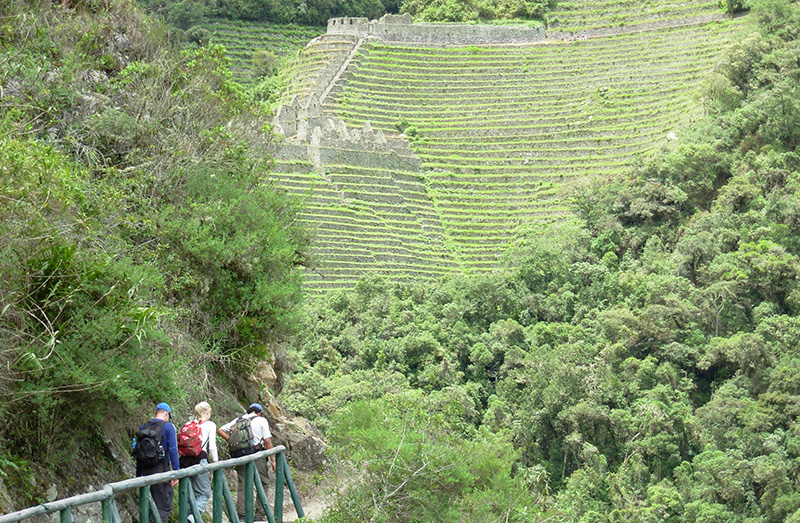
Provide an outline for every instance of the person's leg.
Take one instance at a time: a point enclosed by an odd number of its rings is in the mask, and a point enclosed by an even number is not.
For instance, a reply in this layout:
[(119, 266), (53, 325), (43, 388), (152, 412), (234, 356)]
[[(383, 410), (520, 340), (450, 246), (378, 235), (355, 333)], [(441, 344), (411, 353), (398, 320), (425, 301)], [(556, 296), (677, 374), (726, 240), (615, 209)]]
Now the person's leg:
[[(193, 477), (192, 478), (192, 484), (198, 511), (202, 514), (205, 510), (211, 495), (210, 473), (206, 472)], [(209, 463), (205, 458), (200, 461), (201, 466)]]
[[(151, 486), (151, 494), (158, 510), (162, 523), (166, 523), (172, 508), (174, 492), (173, 488), (169, 482), (156, 484)], [(153, 517), (150, 521), (155, 521)]]
[(243, 515), (245, 512), (245, 499), (244, 495), (245, 487), (245, 474), (246, 466), (237, 466), (235, 468), (237, 475), (238, 480), (237, 485), (237, 492), (236, 509), (238, 514)]
[[(269, 463), (268, 458), (263, 459), (256, 460), (256, 468), (261, 482), (270, 505), (274, 504), (275, 480), (275, 476)], [(260, 502), (256, 505), (260, 507)]]

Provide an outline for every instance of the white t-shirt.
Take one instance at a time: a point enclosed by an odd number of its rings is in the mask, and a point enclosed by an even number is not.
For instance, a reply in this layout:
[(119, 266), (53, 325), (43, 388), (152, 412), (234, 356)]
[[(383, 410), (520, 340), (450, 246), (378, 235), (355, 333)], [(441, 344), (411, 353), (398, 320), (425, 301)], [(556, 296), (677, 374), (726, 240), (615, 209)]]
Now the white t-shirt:
[(216, 437), (216, 424), (209, 420), (200, 424), (201, 430), (201, 434), (203, 445), (203, 450), (205, 450), (208, 455), (208, 460), (210, 463), (219, 461)]
[[(244, 418), (252, 418), (251, 427), (253, 434), (253, 445), (256, 446), (260, 445), (263, 446), (264, 439), (271, 438), (271, 434), (268, 421), (255, 413), (244, 414)], [(229, 434), (233, 426), (236, 422), (238, 418), (237, 418), (220, 427), (223, 431)]]

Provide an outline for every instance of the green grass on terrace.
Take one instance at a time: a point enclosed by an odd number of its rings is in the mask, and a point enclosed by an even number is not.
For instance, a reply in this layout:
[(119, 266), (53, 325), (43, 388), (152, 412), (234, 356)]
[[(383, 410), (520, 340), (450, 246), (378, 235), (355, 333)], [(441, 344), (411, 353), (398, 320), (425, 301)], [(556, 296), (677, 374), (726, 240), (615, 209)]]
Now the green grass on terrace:
[[(314, 231), (315, 238), (313, 251), (319, 264), (317, 276), (310, 275), (309, 286), (312, 290), (323, 280), (333, 288), (352, 286), (357, 280), (361, 271), (376, 271), (395, 276), (402, 274), (415, 274), (420, 277), (432, 278), (460, 270), (457, 260), (445, 242), (444, 227), (439, 218), (420, 173), (380, 168), (365, 168), (348, 165), (327, 165), (327, 173), (309, 172), (308, 162), (278, 162), (271, 176), (274, 183), (299, 196), (306, 205), (301, 217)], [(336, 276), (336, 271), (345, 269), (351, 274), (347, 277)], [(347, 248), (336, 250), (337, 245)]]
[[(419, 138), (411, 146), (422, 159), (424, 172), (417, 192), (429, 201), (431, 209), (425, 207), (425, 200), (416, 201), (440, 221), (445, 251), (454, 256), (452, 266), (481, 271), (494, 266), (519, 225), (529, 220), (565, 219), (570, 211), (559, 195), (564, 181), (578, 177), (619, 174), (664, 143), (667, 132), (676, 131), (701, 109), (695, 99), (702, 81), (742, 26), (738, 20), (669, 30), (548, 45), (514, 46), (463, 49), (366, 44), (325, 106), (325, 112), (359, 128), (366, 121), (390, 135), (401, 120), (415, 127)], [(370, 199), (396, 190), (388, 172), (331, 169), (330, 178), (340, 180), (337, 188), (367, 205)], [(379, 229), (403, 239), (404, 248), (413, 249), (425, 244), (404, 235), (413, 221), (393, 216), (392, 202), (373, 202), (371, 225), (352, 238), (359, 246), (377, 239)], [(338, 225), (317, 214), (326, 234), (335, 235)], [(356, 226), (360, 227), (366, 216), (363, 212)], [(394, 265), (388, 265), (385, 273), (394, 271)]]
[(325, 32), (324, 28), (312, 26), (280, 25), (239, 21), (218, 20), (206, 22), (200, 25), (211, 32), (213, 42), (223, 44), (228, 51), (234, 76), (241, 83), (248, 84), (253, 81), (251, 71), (253, 54), (256, 49), (264, 49), (272, 52), (282, 57), (292, 56), (304, 48), (309, 41)]
[[(436, 278), (450, 273), (493, 270), (519, 227), (531, 221), (573, 220), (563, 195), (565, 183), (580, 177), (617, 175), (662, 146), (669, 132), (677, 132), (702, 110), (697, 100), (700, 85), (726, 47), (742, 31), (743, 21), (737, 20), (547, 45), (444, 47), (365, 43), (324, 104), (325, 116), (340, 118), (356, 128), (368, 121), (391, 140), (399, 136), (398, 124), (414, 126), (416, 135), (410, 146), (422, 161), (422, 173), (352, 165), (326, 165), (324, 173), (316, 172), (310, 162), (278, 162), (271, 182), (300, 197), (306, 207), (300, 216), (313, 230), (317, 269), (306, 274), (310, 295), (319, 295), (333, 288), (351, 288), (362, 275), (379, 272), (397, 281)], [(354, 44), (350, 39), (324, 38), (307, 50), (304, 44), (315, 36), (306, 34), (301, 50), (281, 74), (289, 86), (284, 103), (294, 94), (305, 95)], [(559, 14), (563, 28), (568, 16), (577, 24), (604, 23), (595, 4), (617, 19), (637, 9), (632, 0), (594, 3), (565, 0)], [(646, 0), (631, 21), (711, 12), (704, 0), (665, 3)], [(217, 29), (233, 43), (263, 41), (263, 29), (227, 26)], [(280, 45), (291, 39), (288, 31), (271, 37)], [(230, 53), (243, 61), (248, 50), (241, 46)]]
[(706, 15), (721, 14), (722, 10), (716, 1), (700, 0), (562, 0), (548, 16), (551, 29), (566, 31), (627, 26), (634, 26), (638, 24), (652, 22), (665, 22), (677, 19), (688, 18)]

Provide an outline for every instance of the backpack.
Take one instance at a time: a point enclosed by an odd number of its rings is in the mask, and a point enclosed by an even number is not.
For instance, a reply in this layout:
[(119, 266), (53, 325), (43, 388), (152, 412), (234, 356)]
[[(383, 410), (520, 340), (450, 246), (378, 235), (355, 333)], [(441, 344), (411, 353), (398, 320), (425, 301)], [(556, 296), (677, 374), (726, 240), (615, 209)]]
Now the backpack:
[(252, 417), (240, 416), (232, 426), (229, 438), (229, 448), (231, 456), (234, 458), (252, 454), (256, 451), (256, 447), (252, 444), (254, 437), (251, 425)]
[(182, 426), (177, 436), (177, 445), (179, 456), (195, 457), (199, 455), (202, 451), (203, 444), (201, 426), (195, 419)]
[(136, 439), (136, 443), (132, 451), (134, 457), (142, 467), (152, 467), (162, 462), (165, 458), (165, 451), (162, 444), (162, 436), (164, 421), (150, 422), (135, 434)]

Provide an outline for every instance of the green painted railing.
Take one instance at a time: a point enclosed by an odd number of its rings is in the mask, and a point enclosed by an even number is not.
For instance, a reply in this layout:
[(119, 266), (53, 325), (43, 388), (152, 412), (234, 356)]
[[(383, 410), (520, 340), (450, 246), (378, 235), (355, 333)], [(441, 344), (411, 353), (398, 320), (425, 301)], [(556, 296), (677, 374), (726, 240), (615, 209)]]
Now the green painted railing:
[[(58, 500), (5, 515), (0, 516), (0, 523), (14, 523), (33, 517), (56, 512), (60, 512), (60, 523), (73, 523), (72, 507), (90, 503), (102, 503), (103, 523), (122, 523), (115, 499), (116, 494), (134, 489), (139, 489), (139, 522), (147, 523), (151, 516), (156, 523), (162, 523), (150, 492), (150, 485), (178, 479), (178, 523), (187, 523), (190, 513), (196, 523), (202, 523), (202, 518), (197, 508), (189, 478), (205, 472), (212, 472), (213, 523), (222, 523), (223, 510), (226, 510), (230, 523), (242, 523), (238, 517), (234, 501), (224, 475), (224, 470), (245, 464), (245, 514), (244, 523), (254, 523), (256, 501), (260, 504), (269, 523), (283, 523), (284, 486), (288, 487), (298, 518), (305, 516), (286, 458), (284, 446), (277, 446), (269, 450), (261, 451), (251, 455), (204, 465), (197, 465), (184, 469), (134, 478), (105, 485), (102, 490)], [(265, 459), (274, 455), (276, 459), (276, 482), (274, 510), (270, 505), (258, 474), (255, 461), (259, 459)]]

